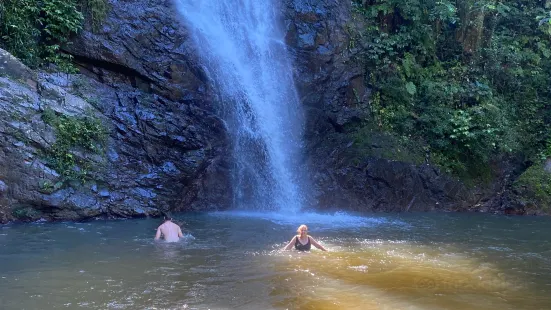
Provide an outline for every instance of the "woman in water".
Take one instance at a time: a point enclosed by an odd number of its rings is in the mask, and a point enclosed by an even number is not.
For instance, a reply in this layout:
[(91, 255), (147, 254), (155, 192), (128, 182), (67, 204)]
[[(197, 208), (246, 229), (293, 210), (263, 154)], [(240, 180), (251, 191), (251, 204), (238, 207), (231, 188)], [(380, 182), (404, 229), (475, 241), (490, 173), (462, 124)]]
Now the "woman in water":
[(307, 234), (308, 229), (306, 225), (303, 224), (298, 227), (297, 232), (300, 235), (295, 235), (289, 243), (283, 250), (291, 250), (294, 244), (295, 249), (299, 251), (309, 251), (312, 244), (317, 248), (323, 251), (327, 251), (323, 246), (319, 244), (316, 240)]

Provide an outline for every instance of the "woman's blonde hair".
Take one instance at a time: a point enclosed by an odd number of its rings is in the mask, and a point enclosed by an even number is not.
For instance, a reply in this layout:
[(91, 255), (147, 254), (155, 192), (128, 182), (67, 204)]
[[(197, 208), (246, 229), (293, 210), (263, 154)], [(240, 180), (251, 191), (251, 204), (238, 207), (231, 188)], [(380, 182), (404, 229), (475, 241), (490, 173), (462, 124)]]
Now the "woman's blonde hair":
[(301, 230), (304, 229), (308, 230), (308, 227), (305, 225), (303, 224), (299, 226), (297, 230), (297, 233), (301, 234)]

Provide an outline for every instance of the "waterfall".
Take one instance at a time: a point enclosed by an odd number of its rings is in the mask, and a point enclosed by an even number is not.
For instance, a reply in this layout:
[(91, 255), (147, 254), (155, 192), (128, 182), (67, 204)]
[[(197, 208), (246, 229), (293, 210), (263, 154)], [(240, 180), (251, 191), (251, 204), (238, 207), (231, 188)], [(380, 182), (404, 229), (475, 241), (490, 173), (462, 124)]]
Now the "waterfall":
[(191, 32), (206, 73), (217, 92), (221, 115), (226, 122), (232, 141), (233, 154), (232, 187), (235, 207), (254, 209), (289, 211), (298, 211), (305, 202), (301, 178), (305, 175), (303, 171), (302, 152), (303, 115), (294, 83), (290, 58), (284, 40), (284, 33), (281, 28), (279, 1), (267, 0), (174, 0), (185, 25)]

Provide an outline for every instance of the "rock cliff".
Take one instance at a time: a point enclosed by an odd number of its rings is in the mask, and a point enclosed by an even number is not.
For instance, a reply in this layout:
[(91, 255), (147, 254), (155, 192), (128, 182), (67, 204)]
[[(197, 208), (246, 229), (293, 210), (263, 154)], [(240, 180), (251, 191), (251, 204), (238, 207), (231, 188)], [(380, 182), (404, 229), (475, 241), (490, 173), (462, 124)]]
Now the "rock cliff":
[[(227, 139), (223, 121), (217, 117), (217, 102), (188, 32), (182, 24), (170, 0), (123, 0), (110, 2), (110, 10), (100, 29), (85, 28), (64, 51), (75, 57), (81, 73), (72, 75), (31, 71), (4, 51), (0, 51), (0, 220), (76, 220), (98, 217), (155, 216), (167, 211), (184, 210), (208, 210), (228, 206), (229, 192), (230, 143)], [(426, 164), (393, 160), (382, 154), (397, 151), (375, 133), (364, 155), (354, 154), (355, 142), (352, 128), (360, 123), (369, 123), (370, 90), (366, 88), (364, 78), (368, 74), (355, 57), (360, 49), (349, 40), (351, 29), (362, 26), (353, 20), (351, 2), (344, 0), (284, 0), (282, 6), (287, 44), (295, 65), (295, 80), (306, 115), (306, 148), (305, 164), (310, 167), (313, 208), (371, 211), (460, 210), (502, 210), (505, 205), (504, 194), (516, 167), (496, 169), (495, 182), (483, 187), (469, 187)], [(94, 118), (106, 128), (107, 136), (103, 149), (94, 154), (71, 144), (65, 155), (87, 165), (75, 168), (82, 178), (73, 180), (55, 168), (51, 150), (59, 139), (55, 126), (45, 120), (44, 113), (64, 120)]]

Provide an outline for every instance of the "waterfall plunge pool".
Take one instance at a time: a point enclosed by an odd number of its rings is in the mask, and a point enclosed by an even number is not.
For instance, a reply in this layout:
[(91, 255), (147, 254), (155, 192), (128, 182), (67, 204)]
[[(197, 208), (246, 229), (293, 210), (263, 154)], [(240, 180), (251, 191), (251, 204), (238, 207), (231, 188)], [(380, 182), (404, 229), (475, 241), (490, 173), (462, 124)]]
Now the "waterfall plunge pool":
[[(327, 215), (310, 213), (295, 215), (237, 212), (182, 214), (174, 218), (183, 224), (186, 236), (181, 242), (171, 244), (152, 241), (159, 219), (149, 219), (79, 223), (44, 223), (0, 226), (0, 309), (318, 309), (551, 309), (551, 218), (493, 216), (482, 214), (449, 214), (353, 215), (341, 213)], [(331, 251), (325, 253), (313, 248), (312, 253), (278, 252), (292, 237), (298, 225), (303, 223), (309, 225), (309, 233)]]

